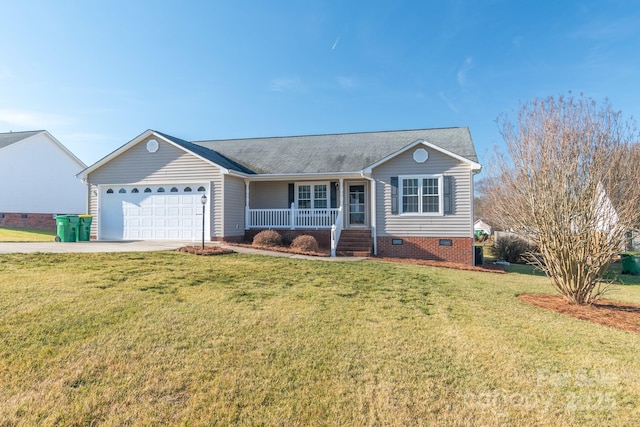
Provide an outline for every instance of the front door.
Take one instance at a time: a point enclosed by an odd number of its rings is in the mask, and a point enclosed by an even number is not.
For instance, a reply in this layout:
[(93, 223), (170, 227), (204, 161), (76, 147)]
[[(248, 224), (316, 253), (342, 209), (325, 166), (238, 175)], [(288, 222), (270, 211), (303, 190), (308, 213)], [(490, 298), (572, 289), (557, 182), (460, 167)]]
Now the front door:
[(362, 227), (366, 226), (366, 221), (365, 217), (366, 213), (366, 203), (365, 184), (349, 184), (348, 196), (349, 200), (348, 207), (348, 218), (350, 227)]

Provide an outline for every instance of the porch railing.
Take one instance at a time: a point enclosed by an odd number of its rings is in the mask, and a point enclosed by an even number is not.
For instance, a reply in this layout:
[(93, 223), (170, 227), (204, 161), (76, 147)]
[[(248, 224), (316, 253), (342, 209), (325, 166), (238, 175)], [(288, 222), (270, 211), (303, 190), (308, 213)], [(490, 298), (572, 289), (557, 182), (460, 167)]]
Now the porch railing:
[(311, 209), (297, 209), (293, 203), (289, 209), (247, 209), (247, 228), (287, 228), (291, 229), (302, 228), (311, 228), (315, 229), (330, 228), (335, 224), (340, 210), (339, 208)]

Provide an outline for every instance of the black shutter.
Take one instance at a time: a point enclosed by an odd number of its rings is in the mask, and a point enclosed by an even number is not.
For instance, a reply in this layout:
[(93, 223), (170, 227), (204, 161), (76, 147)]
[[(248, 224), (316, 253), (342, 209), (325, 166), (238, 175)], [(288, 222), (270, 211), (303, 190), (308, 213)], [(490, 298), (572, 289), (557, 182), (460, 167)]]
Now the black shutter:
[(292, 203), (294, 203), (295, 199), (295, 188), (294, 183), (289, 183), (288, 186), (288, 206), (286, 207), (290, 208)]
[(390, 181), (391, 185), (391, 213), (394, 214), (398, 214), (398, 201), (399, 203), (398, 196), (398, 178), (397, 176), (395, 177), (391, 177)]
[(337, 198), (337, 182), (331, 182), (330, 185), (330, 207), (333, 209), (338, 207)]
[(453, 196), (452, 198), (453, 190), (453, 176), (443, 176), (443, 210), (444, 214), (453, 214)]

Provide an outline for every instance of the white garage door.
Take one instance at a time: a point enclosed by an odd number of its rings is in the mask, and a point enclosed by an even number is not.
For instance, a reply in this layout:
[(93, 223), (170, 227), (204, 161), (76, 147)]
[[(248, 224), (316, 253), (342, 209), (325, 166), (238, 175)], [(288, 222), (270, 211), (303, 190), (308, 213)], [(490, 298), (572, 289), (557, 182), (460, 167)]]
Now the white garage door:
[(200, 239), (202, 234), (202, 207), (201, 198), (204, 193), (209, 197), (207, 186), (203, 184), (183, 185), (133, 186), (120, 186), (102, 187), (100, 191), (99, 234), (99, 239), (115, 240), (142, 239), (193, 240)]

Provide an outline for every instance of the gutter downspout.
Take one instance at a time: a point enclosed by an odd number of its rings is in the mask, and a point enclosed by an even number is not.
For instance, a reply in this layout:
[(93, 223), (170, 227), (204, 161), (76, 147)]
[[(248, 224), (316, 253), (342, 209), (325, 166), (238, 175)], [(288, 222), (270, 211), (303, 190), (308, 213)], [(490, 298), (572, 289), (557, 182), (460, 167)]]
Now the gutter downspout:
[(376, 223), (377, 225), (376, 204), (376, 181), (371, 177), (365, 175), (364, 171), (361, 171), (361, 177), (370, 181), (371, 195), (370, 199), (371, 201), (371, 226), (373, 242), (373, 252), (374, 256), (377, 256), (377, 230)]

